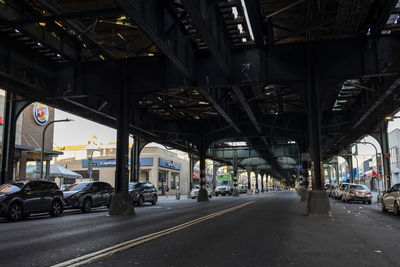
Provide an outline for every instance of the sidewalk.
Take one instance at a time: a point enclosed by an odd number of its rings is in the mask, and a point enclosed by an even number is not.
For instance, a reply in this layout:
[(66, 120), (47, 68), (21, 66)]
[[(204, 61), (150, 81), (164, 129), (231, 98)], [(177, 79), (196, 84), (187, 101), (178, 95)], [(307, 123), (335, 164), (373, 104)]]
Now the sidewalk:
[[(166, 195), (158, 195), (158, 200), (161, 201), (170, 201), (177, 200), (176, 196), (175, 194), (171, 194), (167, 197)], [(188, 195), (186, 194), (181, 194), (179, 200), (188, 199)]]

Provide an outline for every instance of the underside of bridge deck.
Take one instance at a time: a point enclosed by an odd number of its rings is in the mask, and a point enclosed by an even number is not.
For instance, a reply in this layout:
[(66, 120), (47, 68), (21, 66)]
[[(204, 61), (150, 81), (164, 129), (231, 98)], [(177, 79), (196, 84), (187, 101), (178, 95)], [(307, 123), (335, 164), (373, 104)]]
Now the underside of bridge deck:
[[(149, 141), (159, 142), (184, 151), (229, 162), (224, 153), (248, 153), (244, 156), (263, 159), (262, 169), (278, 178), (292, 180), (298, 175), (302, 160), (300, 155), (310, 153), (317, 178), (313, 181), (314, 189), (322, 189), (320, 163), (335, 155), (366, 133), (375, 130), (385, 116), (396, 112), (399, 106), (400, 62), (399, 14), (400, 8), (398, 1), (344, 0), (337, 1), (319, 0), (290, 1), (254, 0), (165, 0), (92, 0), (23, 1), (5, 0), (0, 2), (0, 87), (18, 96), (21, 101), (39, 101), (52, 106), (119, 129), (118, 122), (122, 103), (127, 103), (126, 130)], [(228, 143), (233, 142), (244, 142), (244, 148), (238, 149)], [(294, 164), (284, 164), (283, 157), (293, 158)], [(121, 93), (127, 99), (121, 102)]]

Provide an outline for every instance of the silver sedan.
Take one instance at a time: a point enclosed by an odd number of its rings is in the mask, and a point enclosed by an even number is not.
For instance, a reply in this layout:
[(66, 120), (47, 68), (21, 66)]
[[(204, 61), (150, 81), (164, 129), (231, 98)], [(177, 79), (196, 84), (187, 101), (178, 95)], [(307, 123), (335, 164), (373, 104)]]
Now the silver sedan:
[[(201, 186), (197, 184), (197, 186), (196, 184), (190, 193), (190, 197), (193, 199), (197, 198), (199, 191), (200, 187)], [(206, 188), (208, 195), (208, 197), (211, 198), (212, 196), (212, 189), (207, 185), (206, 184)]]
[(400, 182), (399, 184), (395, 184), (390, 190), (386, 191), (382, 199), (382, 211), (385, 212), (389, 210), (393, 210), (395, 215), (400, 215)]

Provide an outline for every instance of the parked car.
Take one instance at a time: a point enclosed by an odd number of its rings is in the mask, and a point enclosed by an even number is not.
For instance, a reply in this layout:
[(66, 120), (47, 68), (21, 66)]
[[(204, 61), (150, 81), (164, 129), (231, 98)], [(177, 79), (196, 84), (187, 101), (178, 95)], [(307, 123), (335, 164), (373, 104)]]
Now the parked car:
[(389, 210), (393, 210), (396, 216), (400, 215), (400, 183), (396, 184), (392, 187), (392, 188), (385, 192), (385, 193), (382, 199), (382, 211), (385, 212)]
[(368, 187), (364, 185), (354, 184), (350, 184), (342, 195), (342, 198), (343, 202), (358, 201), (362, 201), (360, 202), (371, 204), (372, 202), (372, 195)]
[(130, 182), (129, 185), (129, 192), (132, 198), (133, 203), (139, 205), (137, 206), (142, 206), (144, 202), (150, 202), (153, 204), (151, 205), (156, 205), (158, 199), (157, 190), (151, 182), (145, 181), (147, 182)]
[(4, 184), (0, 186), (0, 215), (7, 218), (10, 221), (18, 221), (28, 217), (30, 214), (37, 213), (49, 212), (51, 216), (56, 217), (62, 214), (63, 210), (63, 195), (56, 183), (50, 181), (37, 180), (33, 181), (27, 181), (10, 183)]
[(335, 198), (335, 192), (338, 187), (338, 185), (332, 185), (328, 192), (329, 196), (330, 197)]
[[(197, 198), (199, 192), (200, 186), (201, 185), (196, 184), (193, 188), (190, 193), (190, 197), (193, 199)], [(207, 185), (206, 184), (206, 188), (208, 195), (209, 198), (212, 198), (212, 189)]]
[(341, 183), (338, 188), (336, 192), (336, 199), (340, 199), (338, 200), (342, 199), (342, 196), (346, 189), (349, 187), (350, 183)]
[(92, 207), (96, 207), (105, 206), (109, 207), (114, 192), (114, 188), (109, 184), (105, 182), (89, 181), (91, 182), (80, 182), (73, 184), (67, 188), (63, 192), (65, 208), (79, 208), (85, 213), (91, 212)]
[(243, 194), (246, 193), (247, 193), (247, 186), (245, 185), (239, 185), (238, 187), (239, 193)]

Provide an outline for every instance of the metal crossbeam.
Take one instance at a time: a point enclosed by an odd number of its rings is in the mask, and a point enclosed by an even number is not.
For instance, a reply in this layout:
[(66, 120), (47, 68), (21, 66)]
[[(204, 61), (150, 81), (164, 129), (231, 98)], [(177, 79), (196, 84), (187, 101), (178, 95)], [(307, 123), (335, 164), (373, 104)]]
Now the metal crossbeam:
[[(47, 47), (51, 48), (55, 50), (59, 53), (74, 61), (79, 61), (80, 57), (80, 54), (77, 48), (65, 42), (62, 38), (57, 38), (50, 33), (45, 28), (35, 24), (31, 24), (27, 25), (24, 25), (18, 28), (18, 32), (23, 32), (29, 36), (33, 39)], [(8, 21), (13, 20), (16, 18), (24, 18), (24, 16), (9, 6), (8, 5), (0, 4), (0, 17)]]
[[(160, 5), (158, 1), (150, 0), (131, 1), (119, 0), (114, 0), (118, 5), (126, 11), (128, 15), (140, 28), (172, 62), (190, 81), (193, 80), (192, 72), (189, 68), (187, 60), (182, 56), (178, 56), (186, 53), (179, 53), (167, 44), (160, 33), (165, 29), (160, 29), (160, 25), (162, 25), (165, 18), (162, 16), (168, 16), (168, 13), (158, 12)], [(190, 44), (187, 44), (187, 49), (190, 49)]]

